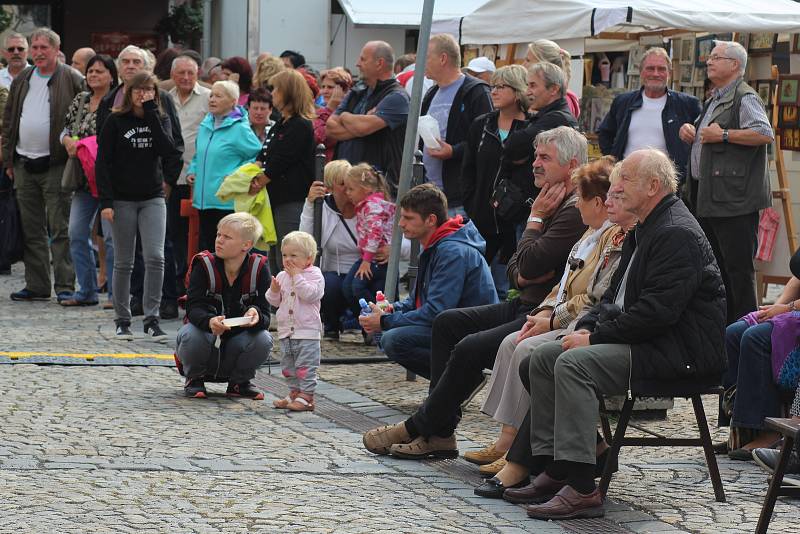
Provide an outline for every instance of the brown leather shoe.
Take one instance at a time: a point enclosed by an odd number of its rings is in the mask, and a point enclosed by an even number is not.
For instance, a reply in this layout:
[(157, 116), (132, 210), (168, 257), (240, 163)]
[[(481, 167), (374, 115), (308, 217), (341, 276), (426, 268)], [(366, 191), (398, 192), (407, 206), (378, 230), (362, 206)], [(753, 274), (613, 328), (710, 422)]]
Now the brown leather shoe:
[(397, 444), (407, 443), (412, 440), (406, 429), (405, 425), (401, 422), (394, 425), (383, 426), (369, 431), (364, 434), (362, 440), (366, 449), (374, 454), (383, 455), (389, 454), (390, 449), (392, 445)]
[(531, 484), (521, 488), (508, 488), (503, 494), (503, 500), (517, 504), (534, 504), (545, 503), (554, 497), (558, 491), (565, 487), (567, 481), (559, 481), (552, 478), (543, 471), (535, 478)]
[(457, 458), (459, 454), (455, 434), (448, 437), (444, 437), (432, 436), (428, 438), (421, 436), (408, 443), (401, 443), (395, 444), (390, 447), (390, 453), (392, 456), (406, 459), (425, 459), (430, 457), (441, 458)]
[(588, 495), (580, 494), (570, 486), (566, 485), (550, 500), (543, 504), (529, 505), (526, 511), (529, 517), (542, 520), (559, 520), (602, 517), (605, 513), (602, 494), (598, 487)]

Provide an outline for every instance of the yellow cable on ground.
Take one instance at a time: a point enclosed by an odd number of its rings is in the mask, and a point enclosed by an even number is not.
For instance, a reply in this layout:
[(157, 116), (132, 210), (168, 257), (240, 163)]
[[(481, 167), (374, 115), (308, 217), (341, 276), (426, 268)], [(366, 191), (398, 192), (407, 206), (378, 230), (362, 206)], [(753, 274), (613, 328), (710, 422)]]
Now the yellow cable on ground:
[(88, 353), (84, 354), (78, 353), (62, 353), (34, 351), (30, 352), (10, 352), (0, 351), (0, 356), (5, 356), (14, 359), (34, 357), (40, 356), (45, 357), (63, 357), (92, 360), (99, 357), (103, 357), (119, 359), (125, 359), (148, 358), (163, 360), (173, 360), (173, 355), (156, 354), (116, 353)]

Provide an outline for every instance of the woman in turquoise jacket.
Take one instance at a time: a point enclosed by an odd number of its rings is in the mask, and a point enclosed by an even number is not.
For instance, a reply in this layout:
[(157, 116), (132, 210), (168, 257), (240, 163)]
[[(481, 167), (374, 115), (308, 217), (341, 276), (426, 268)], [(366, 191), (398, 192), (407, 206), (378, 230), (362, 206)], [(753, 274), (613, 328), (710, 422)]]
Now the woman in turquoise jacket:
[(248, 118), (244, 108), (236, 105), (239, 95), (239, 88), (235, 83), (228, 81), (219, 81), (214, 83), (209, 99), (209, 112), (200, 125), (196, 141), (196, 151), (187, 173), (187, 182), (193, 185), (193, 206), (199, 210), (199, 250), (214, 250), (218, 221), (234, 211), (233, 202), (221, 202), (215, 195), (225, 177), (244, 164), (254, 161), (261, 148), (261, 143), (250, 127)]

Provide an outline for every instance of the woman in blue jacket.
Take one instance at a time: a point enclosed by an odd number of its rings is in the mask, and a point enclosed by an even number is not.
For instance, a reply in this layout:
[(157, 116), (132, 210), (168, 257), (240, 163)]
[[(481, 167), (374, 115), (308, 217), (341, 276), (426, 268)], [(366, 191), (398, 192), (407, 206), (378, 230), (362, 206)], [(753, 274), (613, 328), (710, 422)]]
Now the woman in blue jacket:
[(261, 143), (250, 127), (246, 111), (237, 104), (239, 89), (235, 83), (228, 81), (219, 81), (214, 83), (209, 99), (209, 112), (200, 125), (196, 141), (196, 151), (187, 173), (187, 182), (193, 185), (193, 207), (199, 210), (200, 233), (199, 238), (199, 250), (214, 250), (214, 242), (216, 237), (217, 223), (225, 216), (233, 212), (233, 202), (221, 202), (215, 195), (225, 177), (244, 164), (254, 161), (261, 148)]

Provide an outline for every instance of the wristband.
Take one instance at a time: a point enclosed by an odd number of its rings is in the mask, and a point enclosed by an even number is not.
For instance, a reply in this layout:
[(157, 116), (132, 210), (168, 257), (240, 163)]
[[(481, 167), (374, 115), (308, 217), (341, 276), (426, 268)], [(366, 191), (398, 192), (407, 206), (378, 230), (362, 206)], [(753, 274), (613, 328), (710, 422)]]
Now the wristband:
[(722, 133), (722, 142), (726, 144), (729, 142), (729, 131), (728, 129), (724, 129)]
[(532, 215), (528, 217), (527, 222), (528, 223), (534, 223), (543, 224), (544, 220), (540, 217)]

